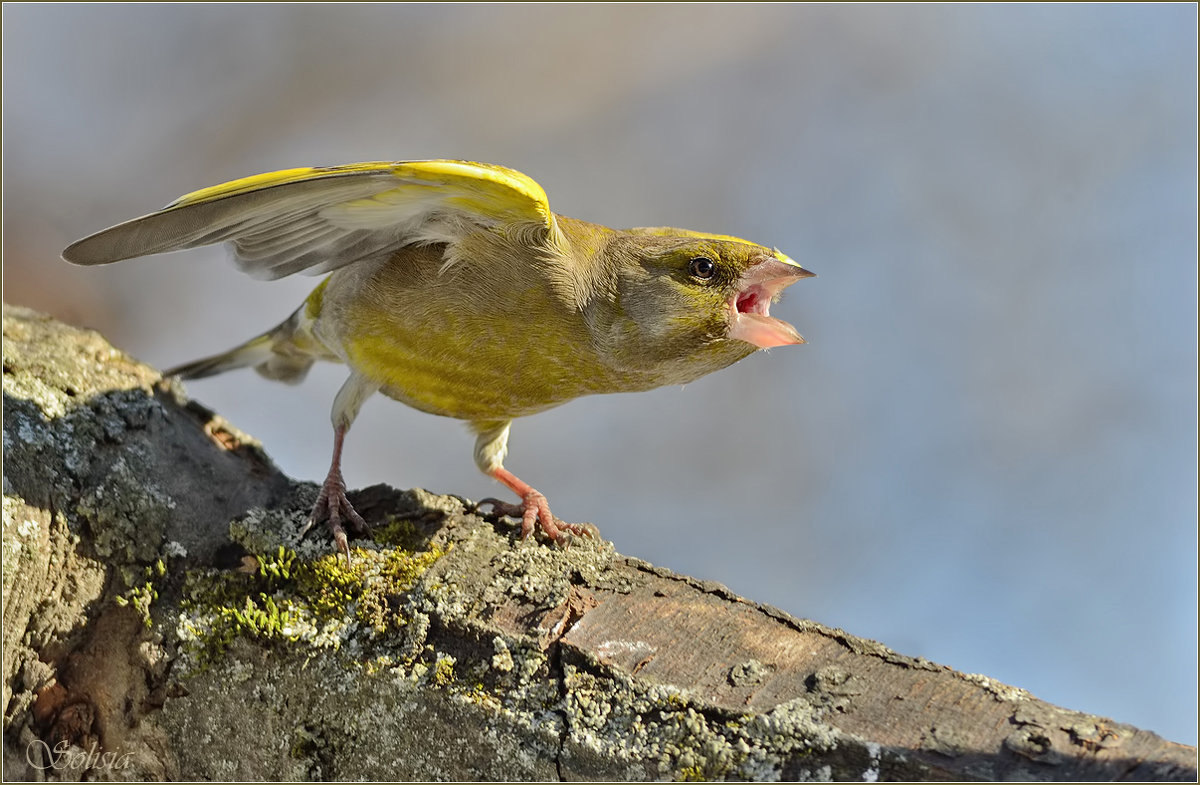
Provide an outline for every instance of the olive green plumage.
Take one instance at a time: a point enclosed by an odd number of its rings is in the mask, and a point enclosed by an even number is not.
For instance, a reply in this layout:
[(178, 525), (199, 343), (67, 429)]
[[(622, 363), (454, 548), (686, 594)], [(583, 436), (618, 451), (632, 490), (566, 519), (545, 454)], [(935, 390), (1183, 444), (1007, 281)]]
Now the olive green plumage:
[(95, 264), (222, 241), (231, 243), (237, 263), (252, 274), (269, 278), (300, 272), (332, 272), (286, 322), (231, 351), (173, 370), (185, 379), (252, 365), (267, 377), (296, 383), (315, 359), (346, 363), (353, 373), (335, 403), (336, 453), (327, 487), (334, 480), (342, 436), (365, 398), (377, 391), (423, 411), (466, 420), (481, 434), (475, 457), (481, 468), (523, 495), (526, 530), (536, 518), (550, 535), (557, 536), (547, 508), (534, 510), (533, 490), (502, 469), (509, 421), (589, 394), (645, 390), (667, 384), (682, 384), (729, 365), (760, 348), (804, 341), (789, 325), (769, 316), (769, 304), (785, 286), (810, 274), (780, 252), (732, 237), (665, 228), (618, 230), (553, 214), (540, 186), (523, 174), (501, 167), (457, 161), (420, 161), (290, 170), (247, 178), (187, 195), (158, 212), (85, 238), (63, 252), (68, 262)]

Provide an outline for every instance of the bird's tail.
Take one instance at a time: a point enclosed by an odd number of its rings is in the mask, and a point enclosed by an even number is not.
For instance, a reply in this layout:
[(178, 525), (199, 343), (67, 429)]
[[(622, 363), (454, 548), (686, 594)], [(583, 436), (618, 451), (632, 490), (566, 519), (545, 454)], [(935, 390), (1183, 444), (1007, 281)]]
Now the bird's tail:
[(243, 367), (254, 367), (263, 377), (291, 384), (301, 383), (316, 359), (337, 359), (318, 345), (303, 323), (305, 321), (302, 308), (278, 326), (228, 351), (181, 365), (164, 371), (164, 377), (176, 376), (184, 380), (200, 379)]

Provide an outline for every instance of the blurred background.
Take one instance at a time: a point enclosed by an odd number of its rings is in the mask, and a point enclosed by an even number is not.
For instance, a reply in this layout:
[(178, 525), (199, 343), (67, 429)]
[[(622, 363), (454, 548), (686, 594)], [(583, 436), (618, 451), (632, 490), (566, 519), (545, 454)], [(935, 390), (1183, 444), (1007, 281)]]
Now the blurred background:
[[(986, 673), (1055, 703), (1136, 724), (1181, 742), (1196, 743), (1196, 235), (1196, 6), (1178, 5), (190, 5), (51, 5), (4, 5), (4, 298), (104, 332), (116, 345), (160, 368), (230, 347), (287, 316), (316, 282), (308, 277), (261, 283), (238, 274), (218, 247), (84, 270), (60, 261), (61, 248), (79, 237), (158, 208), (190, 190), (277, 168), (447, 156), (504, 164), (538, 179), (558, 212), (614, 226), (673, 225), (741, 236), (778, 247), (820, 275), (794, 286), (774, 312), (796, 325), (810, 343), (764, 352), (682, 389), (585, 399), (515, 424), (507, 466), (548, 494), (560, 517), (593, 521), (622, 552), (729, 586), (740, 594), (968, 672)], [(354, 487), (380, 482), (480, 498), (505, 491), (474, 470), (466, 428), (375, 397), (349, 436), (344, 474)], [(325, 365), (294, 389), (242, 372), (191, 384), (190, 393), (257, 437), (290, 475), (318, 482), (329, 464), (331, 403), (345, 371)]]

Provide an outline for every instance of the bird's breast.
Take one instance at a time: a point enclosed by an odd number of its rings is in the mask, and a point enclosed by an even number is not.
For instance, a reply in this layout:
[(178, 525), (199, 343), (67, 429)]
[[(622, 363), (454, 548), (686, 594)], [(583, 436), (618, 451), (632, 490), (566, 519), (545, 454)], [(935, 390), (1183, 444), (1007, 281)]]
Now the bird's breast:
[(440, 290), (440, 280), (423, 289), (388, 287), (388, 296), (360, 296), (340, 321), (338, 340), (350, 365), (380, 385), (384, 394), (425, 412), (473, 421), (516, 418), (551, 408), (582, 395), (616, 391), (622, 383), (598, 361), (579, 316), (549, 308), (536, 292), (508, 292), (505, 296), (465, 298)]
[(384, 394), (426, 412), (467, 420), (507, 419), (535, 413), (596, 391), (595, 374), (576, 360), (575, 347), (532, 344), (494, 331), (490, 333), (457, 329), (450, 323), (432, 321), (419, 329), (398, 329), (364, 333), (349, 352), (354, 366), (370, 378), (381, 383)]

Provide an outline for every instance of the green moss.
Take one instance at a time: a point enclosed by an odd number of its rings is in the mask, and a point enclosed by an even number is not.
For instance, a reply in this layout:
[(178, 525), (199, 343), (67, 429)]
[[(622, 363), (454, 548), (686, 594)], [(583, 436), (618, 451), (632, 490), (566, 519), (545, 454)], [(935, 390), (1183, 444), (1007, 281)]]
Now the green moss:
[(292, 568), (296, 561), (296, 554), (280, 546), (273, 557), (261, 556), (257, 557), (259, 576), (271, 581), (282, 583), (292, 580)]
[(196, 657), (201, 668), (214, 661), (238, 635), (261, 642), (279, 643), (304, 641), (313, 646), (337, 648), (347, 639), (365, 632), (369, 638), (400, 629), (409, 622), (402, 611), (403, 599), (423, 573), (447, 551), (439, 547), (419, 552), (400, 549), (373, 550), (354, 548), (349, 566), (337, 553), (308, 560), (281, 546), (274, 553), (255, 555), (256, 568), (237, 571), (200, 570), (186, 574), (182, 607), (186, 615), (180, 630), (187, 650)]
[(320, 624), (344, 619), (350, 606), (361, 600), (366, 591), (367, 571), (370, 566), (370, 558), (364, 558), (365, 550), (355, 548), (351, 564), (347, 566), (339, 554), (331, 553), (312, 560), (293, 562), (289, 568), (290, 579), (286, 589), (306, 602)]
[(392, 515), (385, 522), (372, 528), (372, 538), (378, 543), (411, 551), (419, 551), (425, 547), (426, 536), (413, 522), (412, 517)]
[(286, 605), (282, 608), (276, 604), (274, 598), (266, 595), (259, 595), (256, 599), (247, 597), (244, 606), (240, 608), (221, 608), (220, 612), (223, 618), (230, 623), (231, 627), (251, 637), (262, 639), (281, 639), (296, 640), (300, 637), (293, 631), (299, 618), (295, 610)]
[(159, 597), (156, 582), (166, 575), (166, 567), (162, 559), (157, 559), (154, 564), (144, 567), (140, 573), (133, 567), (123, 568), (119, 573), (128, 588), (114, 598), (116, 604), (122, 607), (131, 607), (141, 616), (146, 627), (152, 628), (151, 607)]

